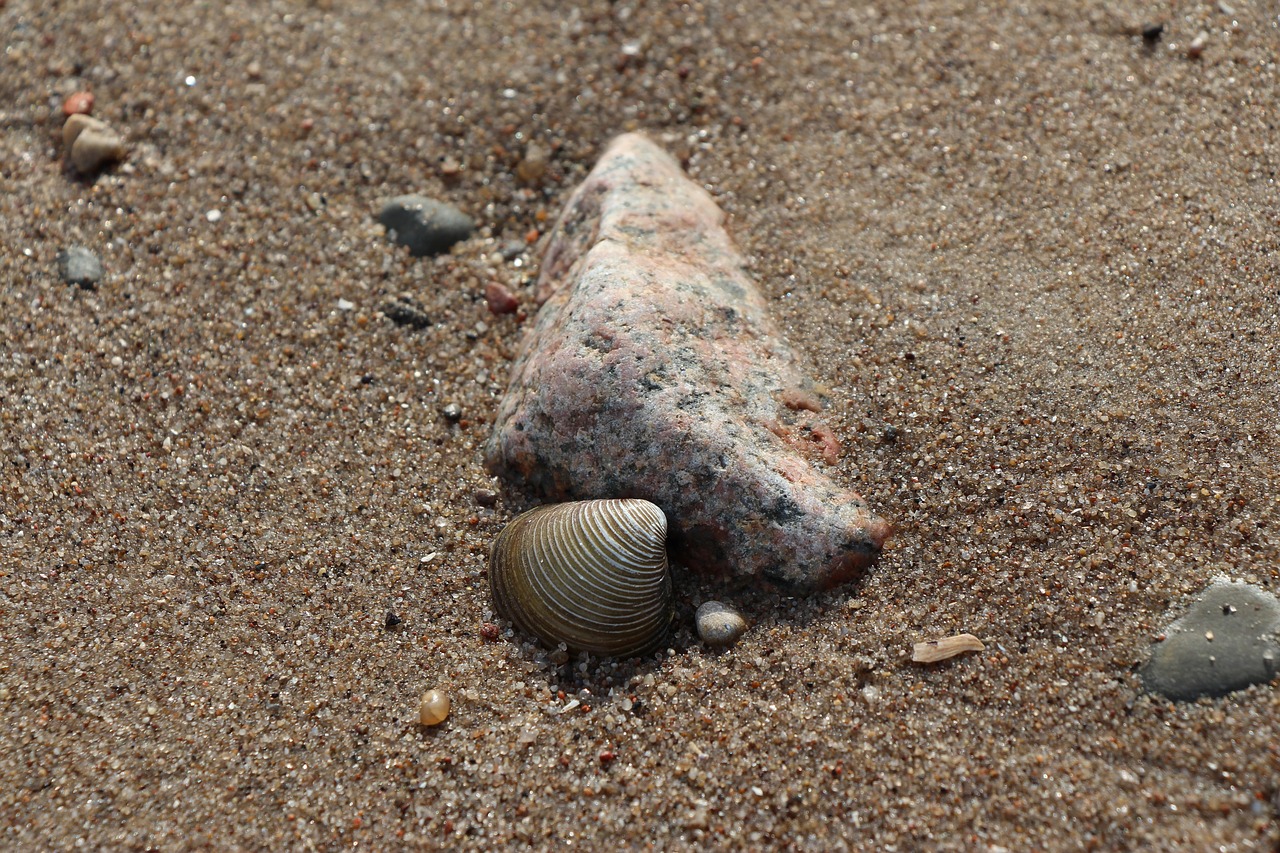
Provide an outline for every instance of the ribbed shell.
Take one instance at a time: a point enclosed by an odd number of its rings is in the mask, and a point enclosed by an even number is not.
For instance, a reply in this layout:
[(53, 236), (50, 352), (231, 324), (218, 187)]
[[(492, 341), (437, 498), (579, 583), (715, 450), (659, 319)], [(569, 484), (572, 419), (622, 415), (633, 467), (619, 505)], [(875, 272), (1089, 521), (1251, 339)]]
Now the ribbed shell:
[(672, 591), (665, 546), (667, 526), (663, 510), (648, 501), (631, 499), (571, 502), (540, 507), (516, 517), (498, 536), (491, 551), (489, 577), (496, 610), (523, 631), (554, 647), (563, 641), (570, 649), (606, 656), (634, 656), (652, 651), (664, 640), (672, 619)]

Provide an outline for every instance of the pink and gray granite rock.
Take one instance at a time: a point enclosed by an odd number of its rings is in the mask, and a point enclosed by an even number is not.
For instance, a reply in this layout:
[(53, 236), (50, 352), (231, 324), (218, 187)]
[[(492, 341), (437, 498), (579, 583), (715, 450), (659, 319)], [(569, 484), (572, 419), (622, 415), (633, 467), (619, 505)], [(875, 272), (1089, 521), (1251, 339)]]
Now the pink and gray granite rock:
[(787, 586), (825, 588), (852, 578), (878, 554), (890, 529), (857, 494), (835, 484), (816, 464), (834, 462), (839, 449), (834, 433), (820, 422), (821, 396), (767, 314), (765, 299), (744, 272), (742, 258), (723, 227), (723, 214), (706, 192), (684, 175), (674, 160), (642, 135), (630, 134), (617, 138), (567, 205), (548, 241), (537, 289), (542, 307), (523, 345), (485, 453), (490, 470), (547, 500), (640, 496), (656, 503), (668, 514), (673, 558), (696, 571), (763, 578)]

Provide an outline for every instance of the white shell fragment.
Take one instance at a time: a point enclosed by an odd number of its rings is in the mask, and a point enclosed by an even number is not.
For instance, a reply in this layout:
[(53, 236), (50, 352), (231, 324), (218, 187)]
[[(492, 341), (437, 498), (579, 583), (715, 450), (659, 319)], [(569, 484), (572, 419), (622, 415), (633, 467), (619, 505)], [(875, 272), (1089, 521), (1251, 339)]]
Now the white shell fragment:
[(63, 144), (72, 165), (78, 173), (89, 175), (110, 163), (120, 160), (125, 156), (126, 151), (122, 138), (105, 122), (87, 115), (78, 113), (68, 117), (63, 128)]
[(966, 633), (935, 640), (913, 644), (913, 662), (930, 663), (948, 659), (964, 652), (985, 650), (985, 646), (975, 635)]
[(714, 647), (725, 647), (735, 642), (744, 634), (748, 626), (746, 621), (738, 612), (718, 601), (707, 601), (697, 608), (695, 618), (698, 635), (706, 645)]
[(617, 657), (642, 655), (656, 648), (665, 638), (672, 620), (672, 590), (665, 545), (667, 530), (666, 516), (658, 506), (642, 499), (583, 501), (543, 506), (518, 516), (498, 536), (491, 551), (489, 577), (496, 611), (520, 629), (553, 648), (563, 642), (570, 650)]

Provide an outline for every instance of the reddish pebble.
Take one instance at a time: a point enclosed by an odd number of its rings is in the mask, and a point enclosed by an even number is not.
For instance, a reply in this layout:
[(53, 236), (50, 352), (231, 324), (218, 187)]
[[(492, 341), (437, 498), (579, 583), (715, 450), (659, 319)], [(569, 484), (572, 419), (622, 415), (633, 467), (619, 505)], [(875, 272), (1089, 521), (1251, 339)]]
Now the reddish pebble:
[(484, 623), (480, 630), (482, 638), (487, 641), (493, 641), (497, 640), (500, 634), (500, 629), (495, 623)]
[(91, 92), (85, 91), (79, 91), (68, 96), (64, 101), (62, 107), (64, 114), (67, 116), (78, 114), (91, 114), (94, 106), (95, 100), (94, 96)]
[(515, 312), (519, 306), (519, 302), (509, 289), (497, 282), (489, 282), (485, 289), (485, 298), (491, 312), (496, 315), (501, 315)]
[(599, 753), (599, 761), (603, 764), (608, 764), (616, 759), (616, 753), (611, 750), (604, 750)]

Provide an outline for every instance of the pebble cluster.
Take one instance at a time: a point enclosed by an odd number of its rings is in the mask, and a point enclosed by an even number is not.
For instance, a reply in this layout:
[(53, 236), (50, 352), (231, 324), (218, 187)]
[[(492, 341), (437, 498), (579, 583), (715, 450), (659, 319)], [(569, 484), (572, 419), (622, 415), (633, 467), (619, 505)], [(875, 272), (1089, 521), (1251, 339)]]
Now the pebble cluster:
[[(1098, 4), (615, 3), (407, 4), (348, 2), (88, 3), (0, 2), (0, 270), (0, 828), (0, 848), (16, 850), (331, 849), (1272, 850), (1280, 843), (1276, 683), (1181, 702), (1147, 690), (1142, 670), (1215, 577), (1280, 591), (1280, 440), (1274, 420), (1279, 263), (1272, 170), (1280, 159), (1273, 3)], [(487, 549), (501, 528), (531, 503), (482, 470), (482, 449), (536, 301), (539, 245), (612, 136), (643, 129), (714, 196), (785, 339), (807, 358), (830, 401), (823, 415), (843, 451), (829, 469), (896, 525), (877, 567), (852, 586), (807, 596), (685, 577), (670, 644), (643, 661), (611, 661), (537, 647), (489, 612)], [(457, 206), (477, 223), (472, 237), (422, 258), (389, 241), (376, 215), (386, 197), (413, 192)], [(66, 163), (64, 101), (92, 91), (92, 113), (128, 141), (127, 157), (85, 177)], [(751, 628), (727, 651), (708, 650), (695, 632), (694, 603), (719, 598), (750, 616)], [(909, 661), (913, 643), (967, 632), (986, 647), (930, 666)], [(79, 245), (98, 257), (104, 273), (93, 289), (64, 283), (57, 254)], [(421, 726), (420, 698), (433, 687), (452, 700), (442, 725)], [(494, 314), (485, 295), (493, 281), (510, 291), (517, 310)]]

